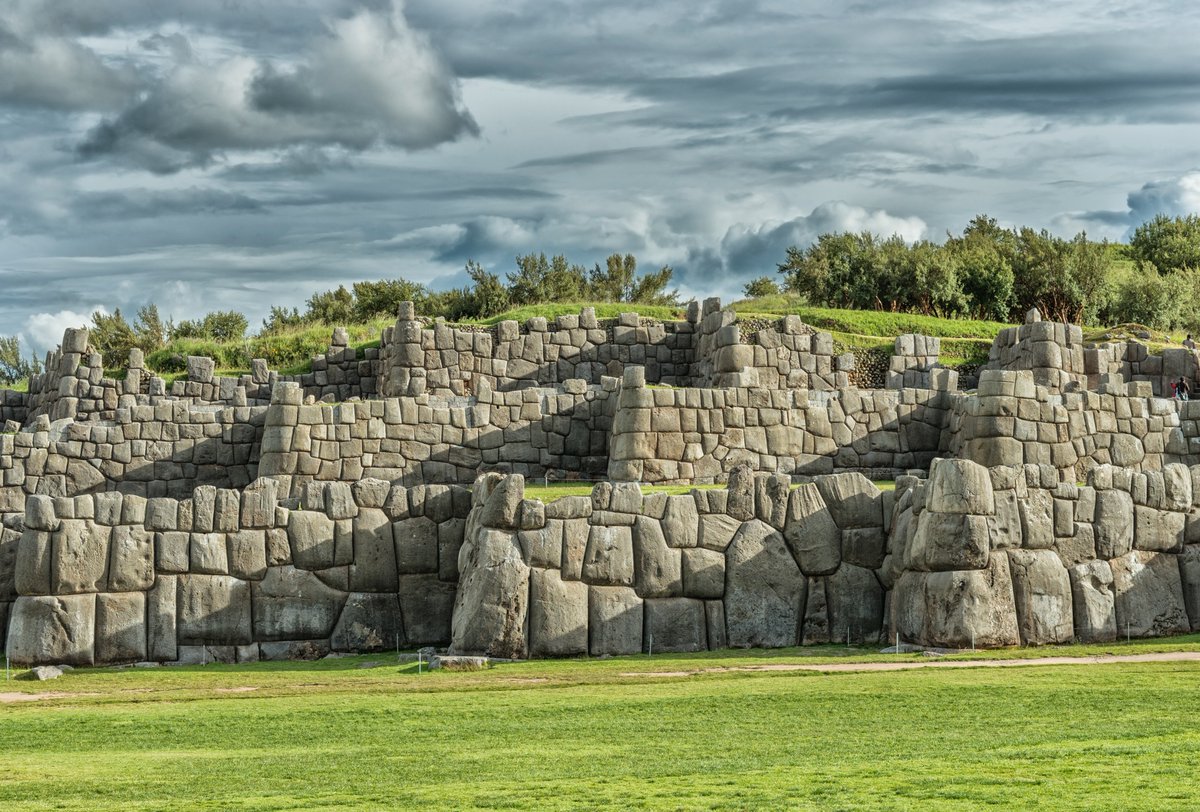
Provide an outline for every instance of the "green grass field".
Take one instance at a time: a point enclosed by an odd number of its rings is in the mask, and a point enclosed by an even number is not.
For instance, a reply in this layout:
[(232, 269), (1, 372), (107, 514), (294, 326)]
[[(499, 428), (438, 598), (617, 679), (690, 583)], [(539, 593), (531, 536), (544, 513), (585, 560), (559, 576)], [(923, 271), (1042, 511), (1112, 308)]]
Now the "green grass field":
[[(514, 663), (481, 672), (419, 674), (385, 654), (326, 661), (184, 668), (79, 670), (51, 683), (10, 682), (1, 690), (57, 693), (40, 701), (0, 704), (0, 804), (11, 809), (178, 809), (487, 808), (491, 809), (640, 808), (973, 808), (984, 806), (1096, 809), (1172, 809), (1190, 806), (1196, 790), (1200, 663), (1042, 666), (859, 673), (701, 670), (778, 663), (920, 658), (827, 648)], [(1200, 650), (1200, 639), (1037, 650), (1034, 654)], [(690, 676), (653, 676), (650, 671), (698, 671)]]

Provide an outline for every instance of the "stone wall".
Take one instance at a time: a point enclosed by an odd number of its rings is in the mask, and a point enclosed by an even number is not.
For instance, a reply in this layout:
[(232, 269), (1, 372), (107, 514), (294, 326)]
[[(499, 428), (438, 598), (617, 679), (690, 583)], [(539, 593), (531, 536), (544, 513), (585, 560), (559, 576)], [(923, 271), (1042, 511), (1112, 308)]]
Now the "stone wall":
[(988, 369), (1031, 370), (1035, 384), (1058, 390), (1076, 389), (1086, 386), (1086, 373), (1082, 330), (1078, 325), (1043, 321), (1035, 308), (1027, 316), (1025, 324), (1001, 330), (990, 351)]
[(74, 497), (29, 497), (20, 534), (7, 526), (0, 537), (0, 561), (11, 560), (10, 579), (0, 579), (0, 616), (9, 615), (7, 652), (15, 663), (57, 662), (84, 665), (144, 661), (239, 661), (321, 656), (330, 651), (369, 651), (448, 643), (459, 553), (471, 497), (466, 488), (433, 485), (406, 488), (378, 480), (308, 485), (300, 499), (279, 501), (277, 482), (261, 478), (240, 491), (200, 486), (189, 499), (153, 498), (110, 492)]
[(555, 389), (531, 388), (507, 392), (492, 392), (484, 382), (474, 397), (417, 396), (328, 405), (303, 405), (299, 386), (285, 382), (277, 387), (275, 400), (267, 410), (260, 473), (281, 478), (294, 494), (307, 480), (352, 481), (365, 475), (408, 484), (469, 482), (489, 466), (534, 476), (601, 478), (606, 468), (616, 381), (607, 377), (599, 387), (574, 379)]
[(774, 647), (837, 641), (876, 643), (884, 632), (884, 590), (874, 571), (882, 564), (891, 498), (859, 474), (837, 474), (791, 489), (787, 477), (753, 476), (743, 468), (724, 490), (697, 490), (682, 496), (642, 492), (637, 483), (600, 484), (589, 497), (569, 497), (546, 504), (525, 498), (522, 477), (488, 475), (477, 481), (460, 558), (461, 581), (455, 604), (451, 651), (506, 657), (592, 655), (697, 651), (730, 647)]
[(950, 454), (988, 465), (1048, 464), (1063, 471), (1065, 478), (1075, 482), (1095, 466), (1109, 463), (1137, 469), (1156, 470), (1171, 462), (1200, 463), (1200, 404), (1150, 396), (1150, 384), (1113, 382), (1101, 392), (1055, 392), (1035, 384), (1034, 372), (984, 370), (976, 394), (954, 398), (948, 429)]
[(1109, 641), (1126, 637), (1153, 637), (1200, 630), (1200, 468), (1171, 463), (1160, 472), (1136, 472), (1104, 465), (1093, 469), (1087, 486), (1058, 482), (1056, 470), (1048, 466), (998, 467), (987, 469), (965, 460), (941, 460), (934, 464), (928, 482), (909, 481), (898, 499), (884, 582), (893, 584), (892, 623), (901, 640), (927, 646), (966, 647)]
[(925, 468), (944, 446), (943, 429), (952, 400), (949, 392), (926, 390), (845, 390), (837, 392), (764, 388), (742, 389), (657, 388), (647, 386), (636, 368), (626, 373), (616, 407), (608, 468), (609, 478), (620, 481), (713, 483), (723, 481), (736, 466), (747, 463), (755, 471), (810, 475), (846, 470), (867, 471), (876, 479), (888, 479), (911, 468)]

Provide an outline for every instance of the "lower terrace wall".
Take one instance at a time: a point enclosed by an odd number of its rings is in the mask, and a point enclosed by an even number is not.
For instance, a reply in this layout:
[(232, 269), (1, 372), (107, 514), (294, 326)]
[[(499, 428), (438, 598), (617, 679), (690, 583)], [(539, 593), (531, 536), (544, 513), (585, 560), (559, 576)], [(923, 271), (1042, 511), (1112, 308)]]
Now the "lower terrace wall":
[(8, 527), (0, 537), (0, 563), (12, 561), (8, 579), (0, 578), (0, 620), (8, 619), (7, 652), (14, 662), (86, 665), (144, 661), (225, 662), (322, 656), (330, 651), (370, 651), (448, 643), (459, 553), (470, 504), (469, 489), (436, 485), (407, 488), (369, 479), (306, 487), (302, 499), (278, 502), (278, 484), (262, 479), (241, 491), (199, 487), (191, 499), (147, 498), (113, 492), (75, 497), (29, 497), (22, 533)]

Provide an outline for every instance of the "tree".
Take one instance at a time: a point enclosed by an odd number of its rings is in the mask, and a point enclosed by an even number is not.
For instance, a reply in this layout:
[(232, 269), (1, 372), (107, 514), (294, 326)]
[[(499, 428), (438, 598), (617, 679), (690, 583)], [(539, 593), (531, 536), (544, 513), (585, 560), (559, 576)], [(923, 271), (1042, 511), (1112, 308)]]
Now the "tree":
[(396, 317), (400, 302), (413, 301), (419, 311), (423, 311), (430, 293), (423, 285), (401, 278), (390, 280), (382, 280), (375, 282), (359, 282), (353, 284), (353, 317), (355, 321), (366, 322), (380, 316)]
[(9, 386), (41, 372), (41, 365), (35, 356), (31, 356), (28, 361), (22, 357), (19, 339), (17, 336), (0, 336), (0, 383)]
[(344, 325), (350, 323), (354, 317), (354, 295), (342, 285), (335, 290), (313, 294), (307, 301), (306, 321), (322, 323), (328, 325)]
[(768, 276), (763, 276), (752, 280), (744, 286), (744, 295), (748, 298), (759, 298), (778, 295), (782, 292), (777, 282)]
[(1130, 241), (1130, 253), (1139, 262), (1151, 264), (1162, 273), (1169, 273), (1183, 269), (1200, 269), (1200, 215), (1192, 214), (1170, 218), (1163, 214), (1159, 214), (1137, 227)]
[(272, 306), (268, 318), (263, 321), (263, 325), (260, 331), (260, 335), (269, 335), (276, 334), (301, 325), (306, 321), (295, 306), (289, 311), (286, 307)]
[(129, 351), (137, 345), (137, 334), (118, 308), (110, 315), (97, 311), (93, 313), (89, 341), (92, 347), (101, 355), (103, 366), (110, 368), (121, 368), (127, 364)]
[(588, 281), (584, 267), (570, 264), (563, 255), (556, 255), (550, 260), (543, 253), (516, 256), (517, 272), (507, 274), (512, 303), (518, 305), (552, 302), (567, 302), (584, 300), (588, 291)]
[(234, 311), (214, 311), (197, 320), (186, 320), (173, 327), (171, 331), (171, 338), (199, 338), (225, 342), (243, 340), (249, 324), (244, 314)]

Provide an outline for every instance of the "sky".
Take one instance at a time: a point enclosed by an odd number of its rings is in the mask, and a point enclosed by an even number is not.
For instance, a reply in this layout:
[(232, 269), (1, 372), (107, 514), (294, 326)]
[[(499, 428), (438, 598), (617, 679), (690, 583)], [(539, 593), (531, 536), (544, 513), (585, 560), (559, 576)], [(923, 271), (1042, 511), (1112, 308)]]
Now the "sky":
[(980, 212), (1012, 224), (1120, 240), (1152, 215), (1200, 212), (1200, 5), (1172, 2), (917, 0), (878, 2), (663, 0), (656, 2), (407, 0), (1, 0), (0, 19), (0, 330), (43, 352), (94, 311), (132, 313), (151, 301), (176, 321), (223, 308), (241, 310), (257, 325), (273, 305), (302, 307), (311, 293), (362, 280), (404, 277), (441, 289), (464, 284), (468, 258), (503, 275), (519, 254), (545, 251), (590, 266), (613, 252), (634, 253), (643, 268), (671, 265), (682, 296), (736, 298), (747, 280), (774, 272), (789, 245), (805, 245), (824, 231), (857, 230), (939, 240)]

